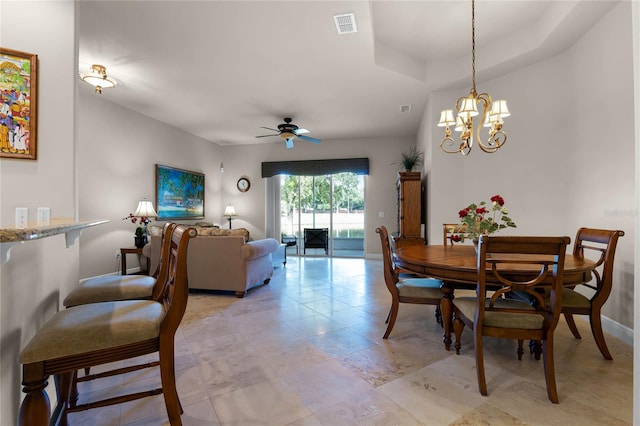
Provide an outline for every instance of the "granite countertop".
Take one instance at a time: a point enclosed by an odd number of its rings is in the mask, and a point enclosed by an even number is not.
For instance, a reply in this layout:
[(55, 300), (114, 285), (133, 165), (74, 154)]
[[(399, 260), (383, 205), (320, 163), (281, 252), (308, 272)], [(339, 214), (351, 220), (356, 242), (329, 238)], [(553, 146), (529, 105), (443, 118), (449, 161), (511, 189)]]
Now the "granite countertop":
[(81, 230), (90, 227), (110, 222), (106, 219), (102, 219), (90, 221), (76, 222), (72, 219), (54, 219), (52, 224), (44, 226), (32, 226), (20, 229), (12, 228), (0, 228), (0, 243), (7, 243), (29, 241), (53, 236)]

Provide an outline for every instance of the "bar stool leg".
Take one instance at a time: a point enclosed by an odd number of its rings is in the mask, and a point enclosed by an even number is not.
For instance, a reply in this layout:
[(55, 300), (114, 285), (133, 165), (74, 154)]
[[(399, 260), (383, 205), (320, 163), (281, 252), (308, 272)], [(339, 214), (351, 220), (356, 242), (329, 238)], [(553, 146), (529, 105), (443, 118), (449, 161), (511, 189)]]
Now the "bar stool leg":
[(47, 426), (49, 423), (50, 409), (50, 402), (45, 389), (48, 385), (47, 378), (44, 374), (44, 365), (41, 363), (27, 364), (23, 365), (23, 391), (26, 395), (21, 405), (19, 415), (19, 426)]

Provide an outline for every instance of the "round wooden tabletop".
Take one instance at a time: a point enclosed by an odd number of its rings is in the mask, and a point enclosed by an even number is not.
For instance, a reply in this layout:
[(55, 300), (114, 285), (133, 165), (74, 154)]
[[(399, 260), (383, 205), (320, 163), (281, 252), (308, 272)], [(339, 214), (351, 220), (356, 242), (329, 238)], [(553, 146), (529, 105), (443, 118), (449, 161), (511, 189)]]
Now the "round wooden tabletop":
[[(450, 282), (457, 282), (469, 284), (475, 284), (477, 280), (477, 255), (474, 246), (458, 244), (459, 245), (414, 245), (397, 248), (394, 253), (397, 265), (401, 268), (421, 274), (435, 277)], [(575, 256), (568, 252), (565, 258), (564, 277), (564, 285), (573, 285), (587, 282), (591, 280), (591, 272), (596, 264), (592, 260)], [(529, 274), (531, 270), (522, 269), (512, 271), (513, 274)]]

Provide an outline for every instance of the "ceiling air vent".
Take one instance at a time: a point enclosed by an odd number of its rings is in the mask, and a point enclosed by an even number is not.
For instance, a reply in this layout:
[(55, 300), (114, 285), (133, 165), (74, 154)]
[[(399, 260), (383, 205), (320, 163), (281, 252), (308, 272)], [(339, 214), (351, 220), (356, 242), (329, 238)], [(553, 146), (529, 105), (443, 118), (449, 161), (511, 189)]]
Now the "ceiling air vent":
[(338, 34), (342, 34), (353, 33), (357, 32), (357, 28), (355, 18), (355, 14), (353, 13), (334, 15), (334, 19), (336, 27)]
[(400, 108), (400, 112), (403, 113), (407, 113), (411, 112), (412, 108), (412, 105), (410, 104), (406, 104), (408, 105), (401, 105)]

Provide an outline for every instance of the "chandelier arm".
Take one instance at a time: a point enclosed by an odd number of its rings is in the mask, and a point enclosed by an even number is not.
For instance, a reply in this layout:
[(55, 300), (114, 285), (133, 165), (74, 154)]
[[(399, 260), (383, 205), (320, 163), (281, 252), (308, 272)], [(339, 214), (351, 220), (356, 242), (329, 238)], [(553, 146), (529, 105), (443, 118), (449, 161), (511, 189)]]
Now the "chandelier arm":
[(481, 150), (487, 153), (494, 153), (506, 143), (507, 135), (504, 131), (500, 130), (489, 136), (486, 146), (480, 139), (478, 140)]
[(449, 149), (454, 145), (455, 141), (452, 137), (446, 137), (441, 141), (440, 148), (446, 153), (452, 154), (463, 153), (464, 156), (463, 150), (470, 150), (467, 145), (466, 141), (462, 141), (456, 149)]

